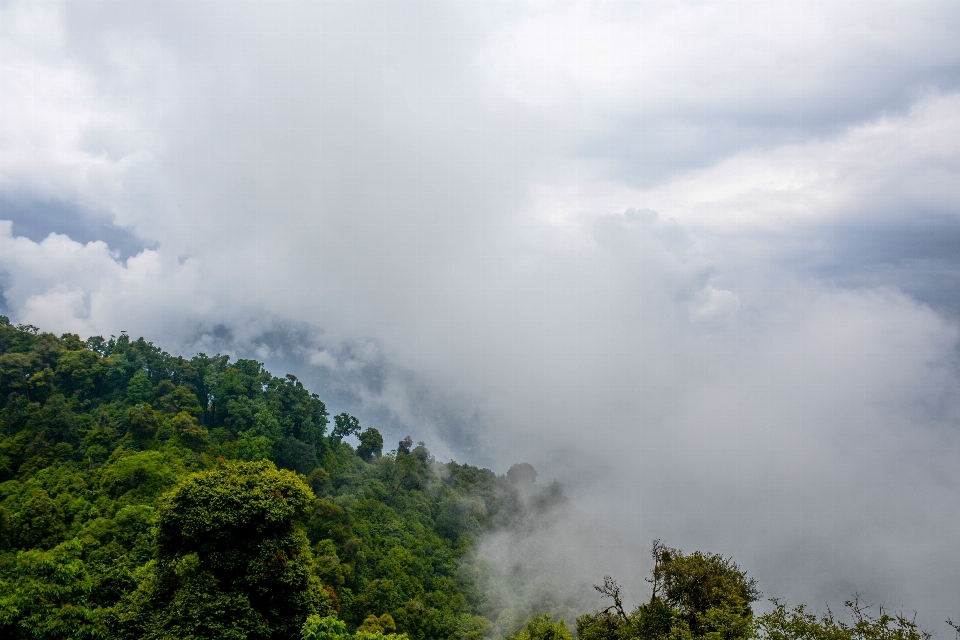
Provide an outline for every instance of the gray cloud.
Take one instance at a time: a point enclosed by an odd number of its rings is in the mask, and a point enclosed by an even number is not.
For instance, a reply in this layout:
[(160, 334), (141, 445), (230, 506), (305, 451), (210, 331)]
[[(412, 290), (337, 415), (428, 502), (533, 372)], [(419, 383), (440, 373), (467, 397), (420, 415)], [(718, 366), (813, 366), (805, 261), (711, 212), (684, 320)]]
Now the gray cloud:
[(136, 254), (147, 248), (156, 248), (156, 246), (145, 243), (128, 230), (115, 226), (102, 218), (79, 208), (70, 202), (58, 201), (46, 201), (0, 195), (0, 219), (13, 221), (12, 233), (17, 236), (21, 236), (39, 243), (51, 233), (66, 235), (80, 243), (103, 241), (116, 252), (117, 257), (124, 259)]
[(550, 116), (573, 125), (577, 132), (576, 149), (582, 160), (593, 159), (616, 181), (648, 187), (683, 172), (706, 166), (745, 148), (765, 148), (833, 136), (870, 119), (906, 112), (925, 94), (957, 91), (960, 61), (953, 39), (960, 16), (955, 7), (936, 2), (910, 6), (894, 2), (872, 3), (869, 9), (856, 3), (741, 3), (726, 5), (693, 2), (676, 5), (656, 3), (551, 3), (535, 16), (513, 21), (496, 32), (493, 49), (498, 83), (522, 101), (541, 106)]

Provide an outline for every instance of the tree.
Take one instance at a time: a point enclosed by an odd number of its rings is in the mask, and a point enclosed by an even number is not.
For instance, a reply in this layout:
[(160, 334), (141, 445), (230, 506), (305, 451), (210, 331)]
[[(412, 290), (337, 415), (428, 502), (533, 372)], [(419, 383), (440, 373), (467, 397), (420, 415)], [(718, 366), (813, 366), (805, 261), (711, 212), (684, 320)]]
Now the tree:
[(508, 479), (515, 484), (534, 484), (538, 475), (533, 466), (528, 463), (519, 463), (511, 466), (507, 472)]
[(295, 520), (305, 513), (313, 493), (294, 473), (278, 469), (269, 461), (253, 462), (222, 463), (215, 468), (188, 476), (159, 501), (156, 523), (157, 564), (154, 577), (145, 581), (121, 610), (122, 635), (129, 637), (164, 638), (203, 637), (263, 639), (288, 638), (296, 634), (310, 613), (330, 613), (330, 603), (317, 578), (311, 574), (312, 557), (307, 539)]
[(557, 622), (553, 622), (550, 615), (540, 615), (530, 620), (523, 630), (511, 637), (511, 640), (572, 640), (572, 637), (563, 620)]
[(333, 443), (338, 445), (345, 437), (352, 435), (359, 435), (361, 427), (358, 419), (344, 412), (335, 417), (335, 426), (331, 433), (330, 437)]
[(653, 543), (652, 553), (654, 565), (649, 581), (652, 585), (651, 599), (627, 615), (622, 602), (619, 585), (607, 575), (603, 585), (594, 586), (598, 592), (612, 600), (612, 604), (596, 613), (580, 616), (577, 620), (578, 636), (583, 640), (643, 639), (682, 640), (686, 638), (708, 638), (712, 640), (736, 640), (748, 638), (753, 634), (753, 614), (751, 605), (760, 595), (753, 580), (731, 560), (722, 556), (696, 551), (688, 555), (664, 545), (658, 540)]
[(351, 635), (347, 630), (346, 623), (333, 616), (328, 616), (322, 617), (318, 615), (311, 615), (306, 620), (301, 630), (301, 637), (305, 640), (351, 640)]
[(658, 540), (654, 544), (655, 565), (653, 579), (653, 594), (651, 602), (660, 597), (670, 607), (680, 612), (695, 638), (711, 632), (717, 633), (726, 640), (745, 637), (749, 634), (752, 621), (751, 603), (757, 600), (760, 595), (754, 579), (750, 578), (730, 559), (717, 554), (707, 554), (697, 551), (685, 556), (680, 550), (665, 547)]
[(375, 634), (375, 633), (392, 634), (396, 632), (396, 625), (393, 618), (389, 614), (385, 613), (378, 617), (372, 614), (367, 617), (357, 630), (363, 632)]
[(312, 445), (292, 437), (288, 437), (283, 440), (278, 447), (277, 453), (275, 458), (278, 465), (284, 468), (292, 470), (300, 473), (307, 474), (317, 465), (316, 447)]
[(369, 461), (374, 457), (378, 457), (382, 454), (383, 444), (383, 437), (377, 429), (371, 427), (359, 434), (360, 444), (355, 452), (365, 461)]

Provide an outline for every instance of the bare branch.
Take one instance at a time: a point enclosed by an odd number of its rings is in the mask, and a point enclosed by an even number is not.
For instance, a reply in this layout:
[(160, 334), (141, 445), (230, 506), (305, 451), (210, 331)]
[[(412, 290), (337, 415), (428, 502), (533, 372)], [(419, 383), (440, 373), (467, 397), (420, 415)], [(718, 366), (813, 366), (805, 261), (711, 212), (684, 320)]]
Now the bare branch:
[(603, 585), (594, 585), (594, 589), (605, 597), (609, 597), (613, 599), (613, 604), (603, 609), (603, 613), (608, 613), (613, 609), (621, 619), (626, 619), (627, 616), (623, 607), (620, 591), (621, 587), (611, 576), (604, 576), (604, 581)]
[(654, 539), (651, 552), (654, 562), (654, 566), (651, 578), (645, 578), (646, 581), (652, 584), (651, 604), (656, 600), (662, 584), (662, 563), (670, 557), (669, 552), (672, 550), (664, 544), (660, 539)]
[(953, 621), (950, 617), (946, 621), (947, 624), (955, 630), (955, 636), (960, 640), (960, 623)]

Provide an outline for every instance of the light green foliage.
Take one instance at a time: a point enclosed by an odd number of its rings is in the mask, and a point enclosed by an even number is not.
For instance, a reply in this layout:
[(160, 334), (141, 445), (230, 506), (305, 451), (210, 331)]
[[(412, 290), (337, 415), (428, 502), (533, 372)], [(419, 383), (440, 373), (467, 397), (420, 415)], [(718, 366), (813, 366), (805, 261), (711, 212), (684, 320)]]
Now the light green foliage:
[(856, 599), (847, 601), (845, 605), (851, 618), (850, 622), (838, 620), (831, 611), (819, 614), (808, 611), (802, 604), (790, 609), (781, 601), (772, 598), (773, 610), (759, 617), (757, 623), (758, 636), (763, 640), (929, 640), (932, 635), (919, 627), (913, 619), (900, 614), (892, 615), (881, 609), (875, 614)]
[(148, 403), (152, 395), (152, 386), (147, 371), (141, 369), (136, 372), (127, 385), (126, 396), (127, 401), (133, 405)]
[(373, 632), (358, 630), (354, 635), (354, 640), (409, 640), (407, 633), (397, 634), (385, 634), (379, 631)]
[(185, 551), (220, 552), (222, 544), (230, 544), (235, 536), (240, 535), (261, 537), (280, 533), (285, 534), (293, 529), (293, 518), (304, 512), (312, 497), (309, 488), (292, 473), (279, 470), (270, 462), (239, 462), (234, 464), (224, 463), (210, 470), (189, 476), (159, 502), (158, 545), (160, 553), (178, 554)]
[(196, 450), (204, 450), (209, 441), (207, 430), (198, 424), (198, 420), (191, 414), (185, 411), (181, 411), (166, 420), (166, 425), (171, 437), (175, 439), (175, 442), (186, 448)]
[(528, 622), (523, 630), (512, 636), (510, 640), (572, 640), (571, 634), (563, 620), (553, 622), (550, 615), (541, 615), (535, 617)]
[(322, 617), (315, 614), (308, 617), (301, 629), (301, 637), (305, 640), (349, 640), (353, 636), (347, 630), (346, 623), (333, 616), (328, 616)]
[(378, 618), (372, 615), (357, 630), (354, 634), (349, 633), (345, 623), (332, 616), (322, 617), (318, 615), (310, 615), (301, 629), (301, 637), (305, 640), (409, 640), (407, 634), (396, 634), (392, 628), (393, 620), (386, 614)]
[(240, 460), (247, 461), (255, 461), (268, 459), (271, 453), (272, 447), (272, 443), (268, 437), (263, 435), (253, 435), (251, 431), (244, 431), (239, 433), (234, 444), (235, 457)]
[(35, 550), (18, 552), (11, 567), (6, 568), (0, 581), (0, 637), (13, 639), (22, 638), (100, 638), (107, 630), (107, 612), (88, 599), (96, 583), (82, 557), (82, 545), (76, 540), (69, 540), (48, 551)]

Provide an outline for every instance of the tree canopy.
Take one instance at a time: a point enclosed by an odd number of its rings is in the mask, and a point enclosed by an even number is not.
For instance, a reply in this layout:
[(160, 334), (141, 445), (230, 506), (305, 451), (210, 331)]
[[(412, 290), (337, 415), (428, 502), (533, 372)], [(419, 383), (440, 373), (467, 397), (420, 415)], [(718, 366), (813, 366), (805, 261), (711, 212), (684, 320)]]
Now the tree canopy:
[(308, 620), (336, 620), (350, 637), (477, 638), (516, 631), (494, 625), (507, 604), (489, 596), (488, 575), (473, 564), (478, 539), (486, 532), (518, 526), (529, 509), (535, 511), (557, 494), (557, 486), (539, 487), (522, 495), (508, 477), (472, 466), (437, 461), (426, 446), (407, 437), (386, 453), (381, 431), (342, 411), (331, 421), (325, 404), (293, 375), (273, 376), (257, 361), (199, 354), (189, 359), (168, 354), (142, 338), (58, 336), (0, 318), (0, 592), (0, 638), (297, 638)]
[(318, 612), (333, 613), (333, 606), (318, 577), (311, 572), (313, 559), (308, 539), (297, 520), (305, 514), (314, 496), (308, 486), (291, 471), (278, 470), (271, 461), (241, 462), (221, 462), (216, 467), (187, 476), (159, 500), (155, 521), (156, 562), (152, 574), (119, 609), (123, 635), (133, 638), (238, 637), (253, 639), (286, 638), (296, 633), (307, 616)]

